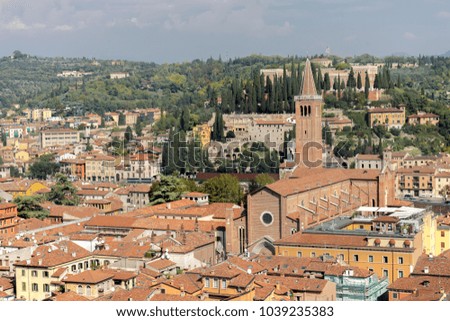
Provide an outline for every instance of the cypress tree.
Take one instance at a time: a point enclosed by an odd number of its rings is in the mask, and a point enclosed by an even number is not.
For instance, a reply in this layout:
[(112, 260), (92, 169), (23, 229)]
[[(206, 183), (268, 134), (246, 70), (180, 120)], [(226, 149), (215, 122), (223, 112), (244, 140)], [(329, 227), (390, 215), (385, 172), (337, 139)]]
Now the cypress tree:
[(325, 73), (324, 78), (324, 84), (323, 88), (325, 91), (329, 91), (330, 89), (330, 80), (329, 73)]
[(318, 70), (317, 82), (316, 86), (319, 93), (320, 93), (323, 88), (324, 88), (324, 84), (322, 83), (324, 83), (322, 73), (320, 67)]
[(369, 96), (370, 82), (369, 77), (367, 72), (366, 71), (365, 82), (364, 89), (365, 97), (367, 100)]
[(357, 89), (361, 89), (362, 87), (362, 82), (361, 75), (362, 74), (358, 73), (357, 80)]

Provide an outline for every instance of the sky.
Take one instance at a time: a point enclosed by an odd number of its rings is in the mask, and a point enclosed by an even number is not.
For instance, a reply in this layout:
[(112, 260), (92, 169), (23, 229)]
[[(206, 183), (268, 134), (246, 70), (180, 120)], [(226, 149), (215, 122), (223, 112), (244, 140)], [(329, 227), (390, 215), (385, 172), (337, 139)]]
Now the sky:
[(396, 54), (420, 55), (442, 54), (450, 50), (450, 0), (444, 0), (0, 0), (0, 56), (10, 55), (14, 50), (33, 55), (51, 57), (59, 56), (104, 59), (122, 59), (161, 63), (184, 62), (196, 59), (221, 58), (226, 60), (253, 54), (290, 56), (295, 55), (304, 56), (324, 53), (328, 47), (333, 55), (352, 56), (367, 53), (377, 56)]

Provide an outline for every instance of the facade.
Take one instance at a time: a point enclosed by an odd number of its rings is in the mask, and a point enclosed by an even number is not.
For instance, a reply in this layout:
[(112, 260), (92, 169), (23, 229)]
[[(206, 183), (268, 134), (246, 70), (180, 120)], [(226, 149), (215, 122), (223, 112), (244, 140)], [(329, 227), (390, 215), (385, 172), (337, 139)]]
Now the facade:
[(114, 157), (101, 154), (97, 154), (93, 153), (94, 154), (88, 154), (83, 157), (85, 162), (86, 179), (90, 181), (116, 181), (115, 164), (115, 159)]
[(152, 182), (158, 178), (160, 174), (161, 159), (157, 156), (154, 156), (150, 154), (136, 154), (130, 156), (130, 166), (124, 170), (122, 179), (127, 181), (130, 183), (148, 183)]
[(285, 140), (284, 138), (286, 133), (293, 129), (293, 124), (288, 122), (284, 120), (255, 120), (249, 128), (249, 141), (254, 142), (262, 142), (269, 148), (279, 151), (283, 151), (284, 146), (283, 144)]
[(13, 203), (2, 203), (0, 206), (0, 239), (6, 239), (15, 235), (17, 231), (16, 232), (17, 222), (17, 205)]
[(75, 144), (80, 142), (80, 134), (78, 131), (70, 129), (64, 129), (53, 129), (45, 130), (40, 132), (40, 145), (44, 150), (44, 148), (60, 146), (66, 146), (71, 144)]
[[(276, 247), (276, 254), (286, 256), (308, 257), (331, 256), (348, 265), (376, 273), (379, 277), (387, 278), (391, 283), (400, 278), (408, 276), (421, 254), (425, 251), (431, 251), (423, 240), (426, 235), (433, 233), (430, 218), (432, 214), (428, 210), (411, 208), (395, 209), (380, 209), (384, 215), (374, 207), (361, 208), (366, 215), (351, 219), (339, 218), (330, 223), (282, 238), (274, 243)], [(381, 215), (370, 218), (371, 211)]]
[(381, 156), (380, 155), (372, 154), (359, 154), (355, 156), (355, 168), (358, 169), (379, 169), (383, 168), (383, 160)]
[(253, 252), (258, 252), (265, 248), (274, 254), (273, 241), (274, 241), (323, 222), (330, 220), (334, 217), (352, 213), (360, 206), (386, 206), (394, 202), (394, 175), (387, 167), (382, 171), (376, 170), (338, 169), (312, 168), (308, 169), (297, 168), (289, 178), (285, 178), (264, 187), (250, 194), (247, 199), (248, 209), (248, 243)]
[(94, 299), (99, 297), (113, 290), (114, 284), (113, 278), (114, 276), (113, 274), (104, 272), (100, 270), (86, 270), (86, 271), (73, 275), (69, 275), (64, 279), (65, 287), (65, 291), (71, 291), (79, 295), (84, 296), (89, 299)]
[(389, 129), (392, 128), (396, 128), (400, 129), (405, 123), (405, 108), (389, 108), (368, 108), (368, 124), (372, 129), (374, 126), (381, 125), (385, 126)]
[(412, 115), (408, 117), (408, 124), (413, 125), (431, 125), (435, 126), (438, 125), (439, 121), (439, 116), (435, 114), (422, 112), (417, 113), (419, 114)]
[(324, 279), (336, 283), (336, 301), (377, 301), (381, 296), (385, 294), (389, 283), (387, 278), (380, 278), (373, 272), (353, 267), (345, 266), (332, 266), (325, 271), (324, 275)]
[(200, 141), (202, 147), (210, 143), (211, 139), (211, 127), (207, 124), (201, 124), (203, 125), (198, 125), (193, 128), (193, 133), (194, 137), (198, 137)]
[(397, 170), (397, 176), (398, 196), (407, 197), (432, 197), (434, 193), (432, 192), (436, 189), (434, 187), (435, 175), (436, 169), (431, 167), (415, 167), (411, 168), (401, 168)]
[(87, 251), (74, 243), (69, 241), (61, 241), (60, 243), (52, 245), (38, 247), (34, 252), (30, 259), (20, 261), (15, 264), (16, 274), (16, 298), (31, 301), (38, 301), (43, 300), (51, 296), (51, 292), (60, 289), (62, 285), (62, 278), (67, 270), (73, 273), (80, 273), (92, 267), (91, 253)]

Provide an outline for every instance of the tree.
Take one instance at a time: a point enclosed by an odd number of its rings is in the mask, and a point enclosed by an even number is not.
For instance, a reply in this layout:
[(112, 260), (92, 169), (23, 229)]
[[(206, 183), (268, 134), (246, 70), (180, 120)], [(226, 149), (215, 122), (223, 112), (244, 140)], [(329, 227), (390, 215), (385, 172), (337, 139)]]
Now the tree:
[(41, 202), (44, 200), (42, 195), (36, 195), (32, 196), (18, 196), (12, 201), (17, 204), (18, 216), (25, 219), (32, 218), (44, 219), (49, 215), (49, 211), (43, 208)]
[(119, 113), (118, 124), (118, 126), (124, 126), (126, 123), (126, 118), (124, 114), (123, 113)]
[(133, 141), (133, 132), (130, 126), (127, 126), (126, 130), (124, 134), (124, 138), (125, 144), (128, 144), (132, 139)]
[(450, 185), (445, 185), (439, 192), (439, 193), (443, 198), (445, 203), (446, 201), (447, 203), (447, 200), (450, 194)]
[(329, 73), (327, 73), (329, 72), (325, 73), (324, 78), (324, 88), (323, 88), (325, 91), (329, 91), (331, 89), (331, 85)]
[(54, 163), (54, 159), (53, 155), (49, 154), (47, 154), (40, 156), (31, 166), (30, 164), (29, 171), (30, 175), (32, 178), (45, 180), (49, 176), (51, 176), (55, 174), (59, 169), (59, 164)]
[(276, 181), (273, 178), (273, 177), (266, 173), (261, 173), (260, 175), (259, 173), (251, 183), (250, 187), (250, 191), (253, 191), (257, 189), (265, 186), (274, 182)]
[(206, 181), (203, 186), (203, 191), (208, 194), (211, 202), (229, 202), (239, 204), (243, 197), (241, 189), (239, 183), (238, 179), (233, 176), (229, 174), (222, 174)]
[(356, 80), (355, 80), (353, 68), (351, 68), (349, 74), (347, 82), (347, 87), (351, 88), (355, 88), (356, 86)]
[(188, 108), (186, 107), (184, 107), (181, 112), (180, 119), (179, 118), (180, 129), (186, 132), (190, 129), (190, 113)]
[(361, 89), (362, 87), (362, 82), (361, 75), (362, 74), (358, 73), (357, 80), (357, 86), (356, 84), (357, 89)]
[(180, 178), (176, 174), (171, 176), (161, 176), (160, 181), (153, 183), (150, 193), (150, 205), (154, 205), (172, 201), (179, 200), (184, 192), (189, 191), (189, 184), (185, 183), (187, 181)]
[(74, 206), (78, 205), (80, 201), (77, 195), (77, 190), (64, 174), (56, 174), (56, 183), (51, 187), (51, 191), (48, 194), (47, 199), (52, 202), (58, 205), (63, 205)]
[(370, 80), (367, 72), (366, 71), (365, 77), (365, 81), (364, 90), (365, 97), (367, 100), (369, 96), (370, 84)]

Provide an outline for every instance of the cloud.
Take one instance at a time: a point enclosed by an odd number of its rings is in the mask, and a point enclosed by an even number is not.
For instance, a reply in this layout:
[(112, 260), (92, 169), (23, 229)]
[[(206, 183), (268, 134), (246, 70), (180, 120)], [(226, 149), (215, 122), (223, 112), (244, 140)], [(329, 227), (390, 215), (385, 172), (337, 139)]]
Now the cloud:
[(57, 31), (71, 31), (75, 28), (74, 27), (70, 25), (65, 24), (63, 25), (59, 25), (54, 27), (54, 30)]
[(4, 25), (4, 29), (11, 30), (11, 31), (20, 30), (25, 30), (29, 29), (29, 25), (28, 27), (22, 20), (17, 17), (14, 18), (14, 19)]
[(403, 34), (403, 38), (409, 40), (413, 40), (417, 39), (417, 37), (414, 33), (410, 32), (406, 32)]
[(436, 15), (437, 17), (442, 18), (450, 18), (450, 12), (448, 11), (439, 11)]

